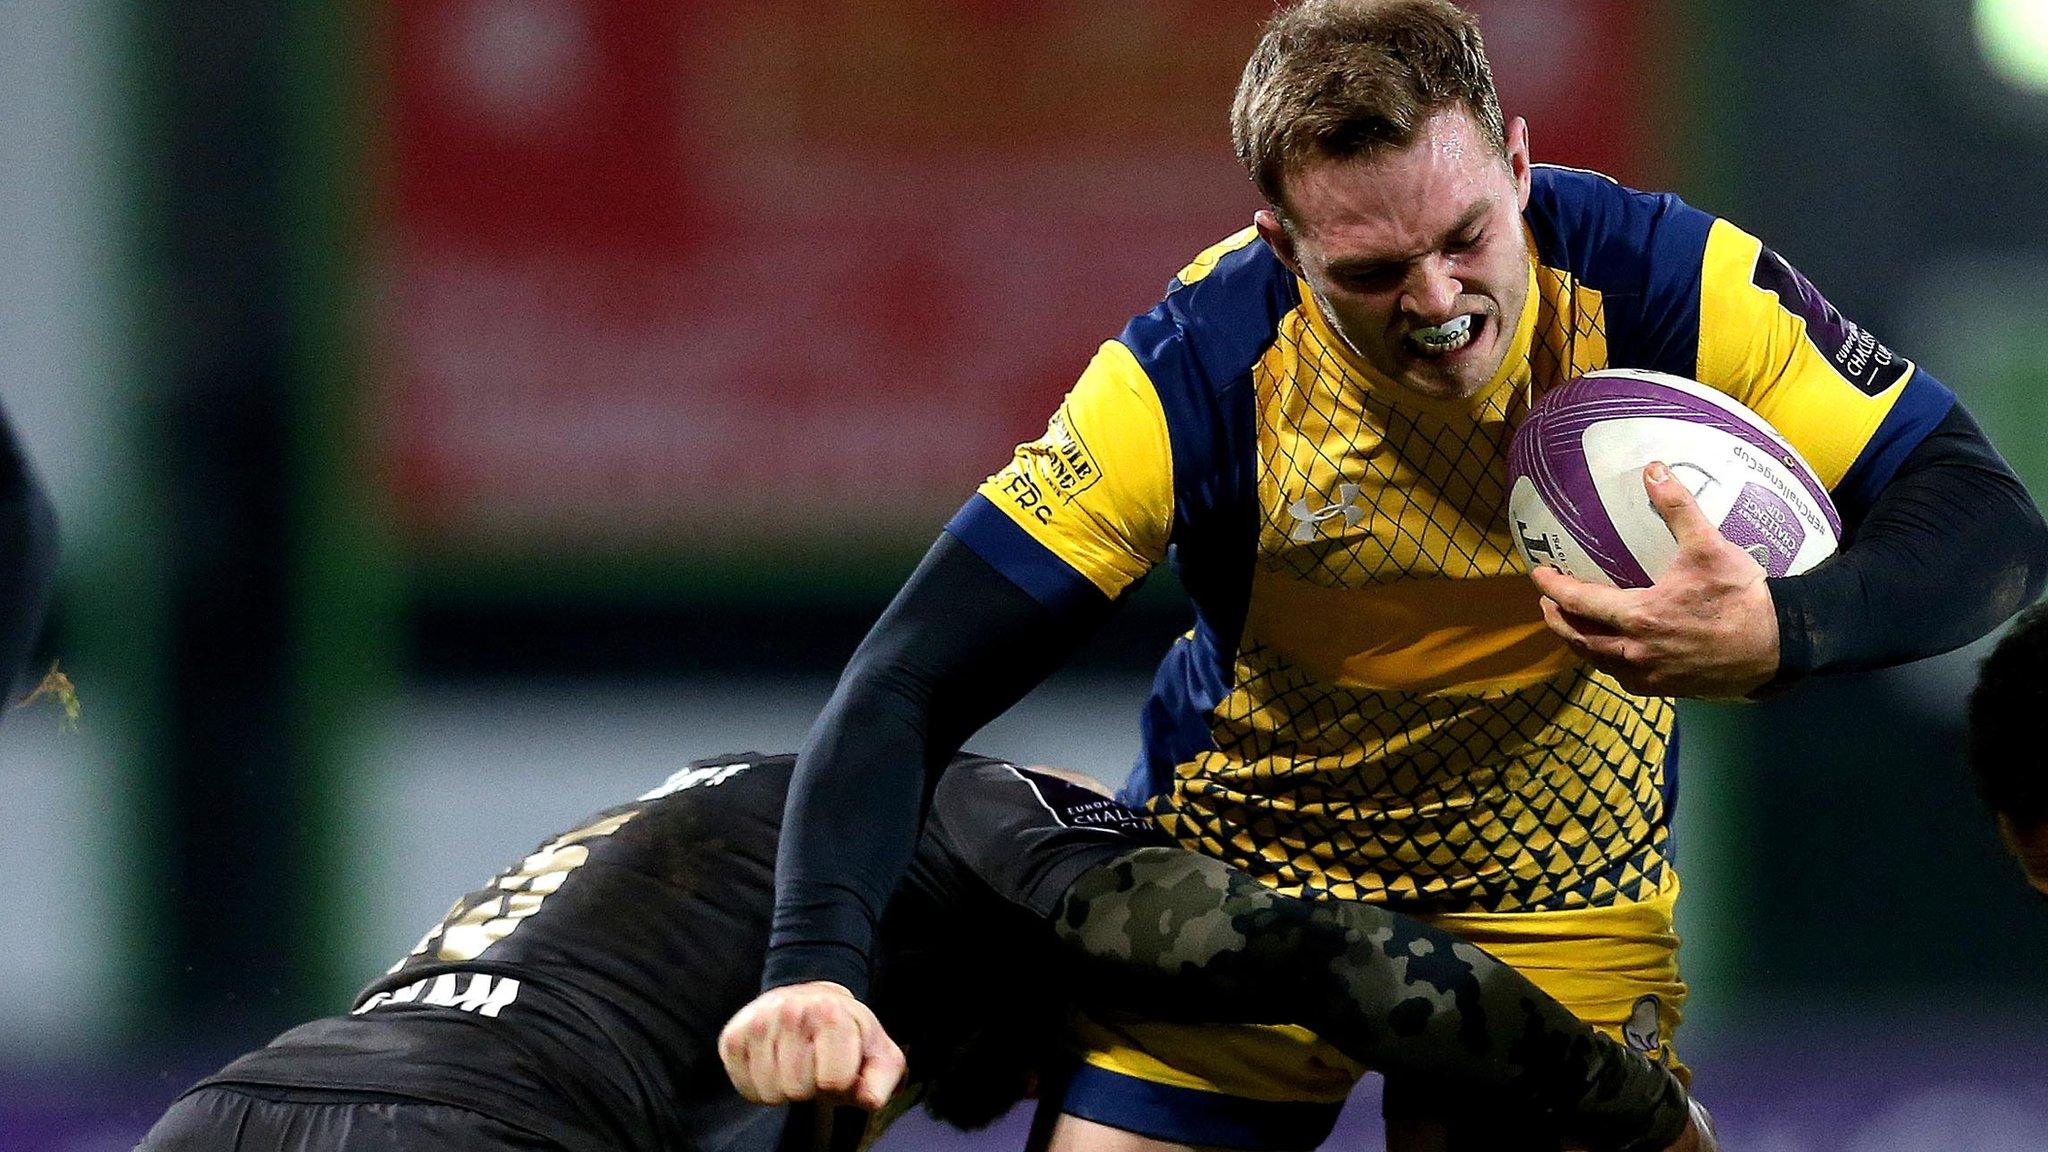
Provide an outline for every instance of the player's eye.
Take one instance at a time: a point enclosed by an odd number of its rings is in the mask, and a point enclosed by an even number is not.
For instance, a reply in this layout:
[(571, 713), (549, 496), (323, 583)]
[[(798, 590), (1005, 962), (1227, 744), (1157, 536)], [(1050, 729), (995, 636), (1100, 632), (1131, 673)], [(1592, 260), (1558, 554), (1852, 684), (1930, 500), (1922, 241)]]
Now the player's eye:
[(1458, 254), (1468, 252), (1478, 247), (1484, 238), (1485, 234), (1483, 228), (1454, 239), (1447, 245), (1446, 249), (1449, 253)]
[(1387, 287), (1396, 281), (1399, 275), (1399, 267), (1392, 265), (1376, 265), (1359, 268), (1349, 269), (1337, 274), (1336, 279), (1348, 287), (1360, 290), (1369, 290)]

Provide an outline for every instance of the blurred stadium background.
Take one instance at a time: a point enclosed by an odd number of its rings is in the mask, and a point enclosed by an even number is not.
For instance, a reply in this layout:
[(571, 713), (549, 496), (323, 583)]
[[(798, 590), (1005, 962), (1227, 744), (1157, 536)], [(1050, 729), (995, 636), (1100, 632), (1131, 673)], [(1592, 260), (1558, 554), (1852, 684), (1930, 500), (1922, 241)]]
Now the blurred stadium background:
[[(336, 1009), (471, 885), (573, 815), (643, 789), (688, 756), (796, 745), (843, 659), (948, 512), (1042, 420), (1090, 352), (1199, 248), (1248, 221), (1254, 198), (1229, 156), (1224, 109), (1268, 0), (761, 0), (741, 5), (635, 0), (152, 0), (7, 0), (0, 27), (0, 393), (54, 488), (68, 547), (51, 653), (79, 682), (88, 712), (74, 735), (43, 711), (10, 716), (0, 743), (0, 1149), (125, 1149), (186, 1082), (298, 1018)], [(1960, 706), (1978, 651), (1748, 706), (1688, 706), (1682, 812), (1689, 1053), (1732, 1148), (1775, 1151), (2048, 1148), (2048, 915), (2000, 858), (1959, 763)], [(1854, 316), (1957, 387), (2036, 490), (2048, 494), (2048, 304), (2048, 4), (2040, 0), (1492, 0), (1479, 4), (1510, 113), (1528, 116), (1538, 157), (1671, 189), (1764, 235)], [(1151, 659), (1183, 619), (1168, 578), (1157, 578), (1085, 658), (976, 743), (983, 750), (1122, 776)], [(1368, 1098), (1333, 1146), (1375, 1148)], [(996, 1147), (912, 1129), (894, 1147)]]

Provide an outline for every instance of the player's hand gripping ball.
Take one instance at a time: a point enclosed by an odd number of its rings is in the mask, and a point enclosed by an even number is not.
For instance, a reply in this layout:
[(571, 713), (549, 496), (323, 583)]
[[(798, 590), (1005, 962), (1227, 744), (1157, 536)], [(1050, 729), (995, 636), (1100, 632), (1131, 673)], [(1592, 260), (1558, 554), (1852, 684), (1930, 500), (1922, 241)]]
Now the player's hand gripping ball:
[(1650, 587), (1672, 563), (1680, 550), (1671, 530), (1644, 492), (1643, 468), (1661, 460), (1690, 492), (1709, 522), (1774, 577), (1802, 573), (1835, 552), (1841, 531), (1840, 518), (1820, 480), (1792, 446), (1756, 413), (1726, 395), (1692, 380), (1645, 370), (1615, 369), (1588, 373), (1553, 390), (1538, 402), (1513, 438), (1509, 463), (1509, 509), (1519, 551), (1530, 568), (1551, 567), (1582, 580), (1624, 588)]

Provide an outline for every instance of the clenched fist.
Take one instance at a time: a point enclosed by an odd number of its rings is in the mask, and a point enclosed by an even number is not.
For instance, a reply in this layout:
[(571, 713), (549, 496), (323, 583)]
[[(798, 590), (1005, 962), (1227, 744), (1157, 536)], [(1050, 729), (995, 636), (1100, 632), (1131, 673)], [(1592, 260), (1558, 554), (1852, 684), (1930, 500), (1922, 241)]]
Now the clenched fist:
[(732, 1083), (744, 1098), (767, 1105), (813, 1100), (853, 1103), (871, 1111), (881, 1108), (894, 1093), (906, 1070), (905, 1057), (868, 1007), (840, 984), (819, 981), (775, 988), (758, 996), (728, 1022), (719, 1039), (719, 1054)]

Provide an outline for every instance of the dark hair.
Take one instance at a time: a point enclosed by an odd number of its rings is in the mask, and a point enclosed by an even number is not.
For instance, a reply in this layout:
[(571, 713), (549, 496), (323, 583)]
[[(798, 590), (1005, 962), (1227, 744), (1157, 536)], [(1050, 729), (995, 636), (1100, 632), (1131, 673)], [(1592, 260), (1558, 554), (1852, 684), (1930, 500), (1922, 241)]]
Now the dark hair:
[(1991, 809), (2022, 825), (2048, 821), (2048, 768), (2043, 767), (2044, 734), (2048, 734), (2048, 604), (2038, 604), (2021, 613), (1983, 662), (1968, 704), (1967, 757), (1980, 794)]
[(1266, 200), (1284, 213), (1285, 176), (1307, 161), (1319, 158), (1347, 159), (1412, 143), (1423, 122), (1436, 112), (1459, 106), (1469, 112), (1495, 150), (1506, 156), (1504, 123), (1485, 49), (1474, 16), (1447, 0), (1304, 0), (1281, 10), (1270, 19), (1241, 77), (1231, 112), (1233, 145), (1239, 159)]
[(988, 1126), (1034, 1092), (1042, 1070), (1061, 1049), (1067, 1015), (1063, 1005), (1042, 1004), (1031, 1014), (1003, 1013), (1003, 1018), (952, 1036), (929, 1060), (920, 1060), (915, 1048), (908, 1053), (913, 1063), (912, 1076), (925, 1084), (922, 1104), (932, 1117), (959, 1129), (974, 1130)]

